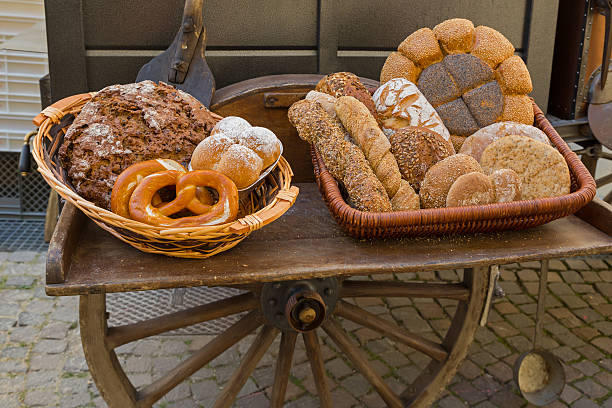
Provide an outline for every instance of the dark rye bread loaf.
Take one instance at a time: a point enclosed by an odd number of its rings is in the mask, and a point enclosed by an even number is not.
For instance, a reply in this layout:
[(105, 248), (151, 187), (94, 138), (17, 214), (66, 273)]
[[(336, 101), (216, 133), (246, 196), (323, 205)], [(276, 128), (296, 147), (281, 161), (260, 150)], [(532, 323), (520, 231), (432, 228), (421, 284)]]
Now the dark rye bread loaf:
[(195, 98), (162, 82), (143, 81), (139, 83), (122, 85), (112, 85), (101, 90), (85, 105), (67, 132), (59, 152), (60, 161), (76, 191), (84, 198), (103, 208), (110, 209), (110, 194), (116, 178), (124, 169), (137, 162), (159, 158), (171, 159), (186, 164), (198, 143), (209, 135), (216, 121), (209, 111)]

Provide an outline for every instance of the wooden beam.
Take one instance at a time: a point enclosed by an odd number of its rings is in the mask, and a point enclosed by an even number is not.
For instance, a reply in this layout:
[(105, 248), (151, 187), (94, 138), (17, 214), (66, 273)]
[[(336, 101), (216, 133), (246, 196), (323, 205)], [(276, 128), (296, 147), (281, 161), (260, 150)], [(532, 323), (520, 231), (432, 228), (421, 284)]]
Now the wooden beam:
[(290, 373), (297, 335), (297, 332), (284, 332), (282, 335), (276, 367), (272, 392), (270, 407), (275, 408), (280, 408), (283, 406)]
[(258, 299), (254, 297), (252, 293), (243, 294), (161, 316), (136, 323), (113, 327), (109, 328), (107, 342), (108, 346), (113, 349), (127, 343), (140, 339), (184, 327), (254, 309), (258, 306)]
[(468, 299), (469, 295), (469, 291), (463, 284), (457, 283), (422, 283), (410, 282), (388, 281), (357, 281), (347, 280), (343, 282), (340, 294), (340, 297), (406, 297), (429, 298), (439, 298), (459, 300), (463, 301)]
[(322, 326), (326, 332), (351, 361), (353, 364), (372, 385), (389, 407), (396, 408), (402, 408), (403, 405), (400, 399), (383, 380), (380, 376), (370, 365), (363, 352), (353, 344), (348, 336), (341, 326), (332, 319), (328, 319)]
[(338, 22), (335, 17), (335, 11), (338, 6), (331, 0), (318, 0), (318, 36), (317, 40), (318, 54), (318, 72), (322, 74), (326, 74), (334, 72), (338, 70), (338, 59), (337, 55), (338, 49)]
[(334, 310), (335, 314), (362, 325), (395, 340), (424, 353), (430, 357), (438, 361), (444, 361), (448, 356), (447, 351), (440, 345), (422, 337), (404, 330), (400, 327), (369, 312), (361, 308), (344, 301), (339, 301), (336, 305)]
[(216, 337), (186, 360), (182, 362), (159, 379), (142, 389), (138, 393), (138, 401), (137, 406), (140, 408), (150, 407), (154, 403), (187, 378), (253, 331), (263, 323), (263, 318), (258, 311), (252, 311), (221, 334)]
[(271, 326), (265, 325), (261, 330), (244, 357), (241, 363), (225, 386), (213, 405), (213, 408), (227, 408), (231, 406), (237, 395), (244, 385), (262, 357), (270, 346), (279, 331), (275, 328)]
[(303, 337), (308, 357), (318, 393), (320, 401), (319, 402), (320, 406), (324, 408), (330, 408), (333, 406), (328, 382), (320, 347), (319, 341), (315, 330), (303, 333)]

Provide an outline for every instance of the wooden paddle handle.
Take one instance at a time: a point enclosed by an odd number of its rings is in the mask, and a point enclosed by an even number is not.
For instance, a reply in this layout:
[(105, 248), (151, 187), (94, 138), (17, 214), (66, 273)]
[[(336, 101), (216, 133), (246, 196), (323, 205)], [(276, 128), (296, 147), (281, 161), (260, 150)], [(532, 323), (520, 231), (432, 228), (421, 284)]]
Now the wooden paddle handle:
[[(202, 11), (203, 7), (203, 0), (186, 0), (183, 14), (181, 30), (179, 33), (178, 45), (171, 63), (168, 75), (168, 81), (179, 84), (183, 83), (188, 72), (190, 63), (195, 52), (200, 35), (204, 35)], [(205, 38), (201, 39), (204, 43)]]

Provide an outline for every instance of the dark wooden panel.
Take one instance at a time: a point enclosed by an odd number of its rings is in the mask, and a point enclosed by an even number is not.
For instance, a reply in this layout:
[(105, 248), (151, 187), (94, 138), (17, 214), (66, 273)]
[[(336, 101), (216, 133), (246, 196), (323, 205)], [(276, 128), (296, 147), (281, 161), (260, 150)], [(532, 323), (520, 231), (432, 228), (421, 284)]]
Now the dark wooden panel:
[[(243, 80), (265, 75), (291, 73), (317, 73), (317, 57), (313, 56), (269, 56), (263, 57), (251, 56), (213, 57), (207, 56), (207, 61), (214, 75), (217, 89)], [(141, 66), (153, 57), (123, 56), (115, 57), (87, 57), (87, 75), (89, 79), (89, 90), (95, 91), (112, 84), (133, 82)]]
[(394, 49), (408, 35), (417, 29), (425, 26), (432, 27), (445, 19), (457, 17), (471, 19), (475, 25), (487, 25), (500, 31), (518, 48), (522, 48), (523, 25), (526, 4), (526, 0), (456, 0), (452, 1), (444, 0), (417, 1), (411, 0), (383, 0), (375, 2), (364, 1), (338, 0), (334, 2), (337, 8), (336, 14), (339, 28), (339, 47), (387, 48)]
[(46, 284), (46, 292), (52, 295), (65, 295), (165, 288), (170, 287), (235, 284), (244, 284), (255, 281), (276, 281), (317, 277), (361, 275), (384, 273), (451, 269), (610, 252), (612, 248), (612, 237), (573, 215), (528, 230), (421, 238), (386, 240), (358, 240), (345, 236), (330, 215), (314, 183), (299, 185), (300, 193), (294, 206), (279, 219), (248, 237), (235, 248), (207, 259), (180, 259), (142, 253), (117, 239), (88, 220), (78, 240), (66, 282), (61, 284)]
[[(317, 37), (317, 0), (206, 0), (204, 4), (204, 22), (208, 35), (208, 46), (267, 46), (271, 47), (304, 46), (315, 47)], [(135, 49), (165, 49), (172, 41), (179, 27), (185, 0), (168, 0), (151, 2), (151, 0), (86, 0), (84, 4), (85, 43), (88, 49), (105, 49), (112, 48)]]
[(53, 102), (71, 95), (87, 91), (88, 87), (86, 68), (84, 38), (82, 27), (82, 16), (81, 12), (82, 0), (47, 0), (45, 3), (46, 25), (48, 44), (49, 71), (52, 75), (51, 86), (51, 98)]

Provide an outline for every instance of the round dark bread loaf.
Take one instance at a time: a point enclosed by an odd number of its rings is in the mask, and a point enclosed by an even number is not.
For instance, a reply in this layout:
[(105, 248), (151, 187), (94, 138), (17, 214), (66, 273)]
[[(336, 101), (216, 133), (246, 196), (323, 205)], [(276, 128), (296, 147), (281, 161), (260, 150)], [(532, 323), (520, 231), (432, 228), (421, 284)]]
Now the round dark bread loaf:
[(162, 82), (143, 81), (139, 83), (109, 86), (97, 93), (83, 108), (67, 132), (59, 151), (60, 163), (67, 172), (69, 180), (80, 195), (100, 207), (109, 209), (111, 191), (117, 177), (124, 169), (137, 162), (158, 158), (171, 159), (186, 164), (198, 143), (209, 135), (216, 121), (209, 110), (193, 97)]

